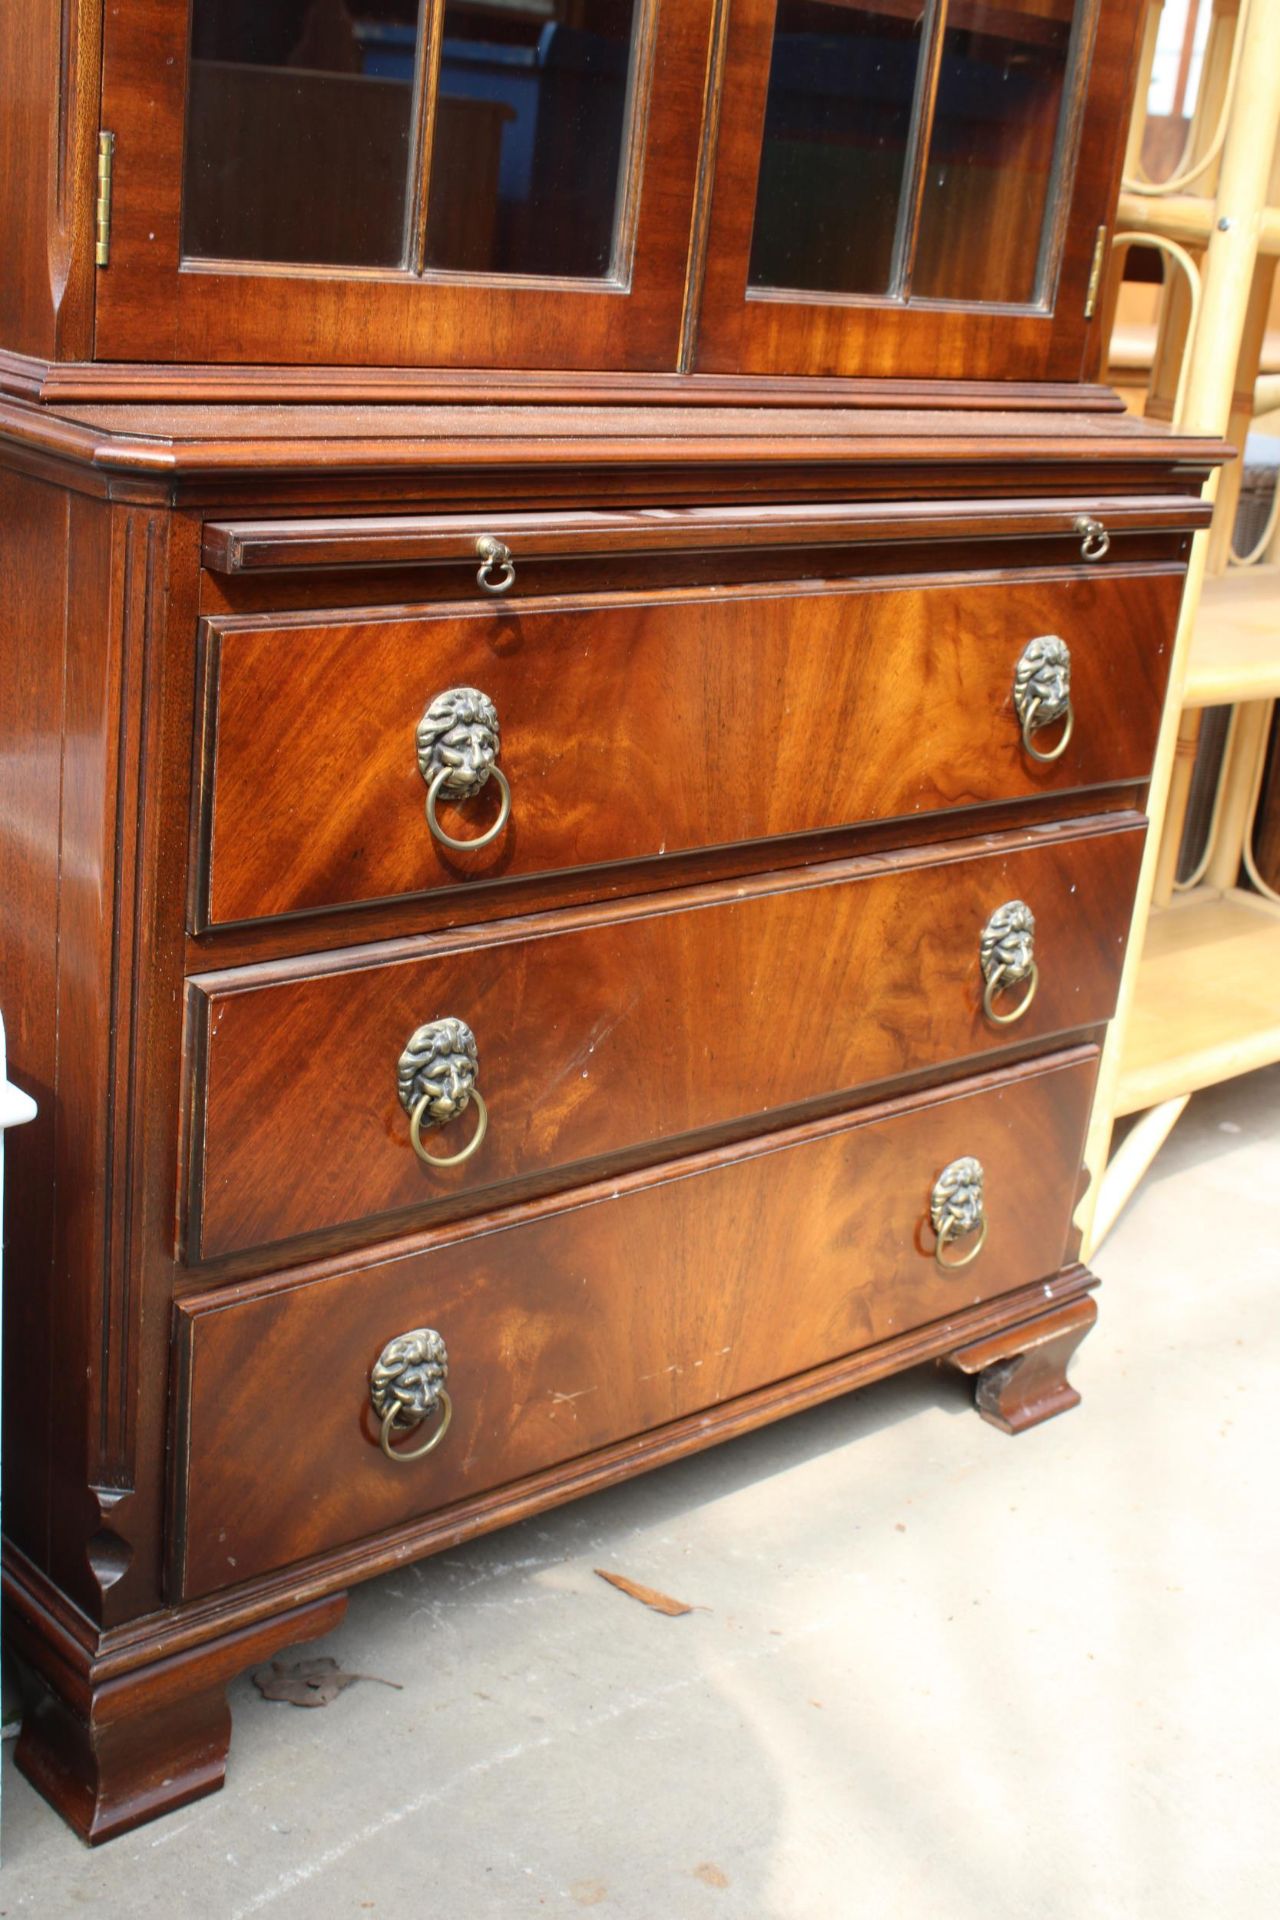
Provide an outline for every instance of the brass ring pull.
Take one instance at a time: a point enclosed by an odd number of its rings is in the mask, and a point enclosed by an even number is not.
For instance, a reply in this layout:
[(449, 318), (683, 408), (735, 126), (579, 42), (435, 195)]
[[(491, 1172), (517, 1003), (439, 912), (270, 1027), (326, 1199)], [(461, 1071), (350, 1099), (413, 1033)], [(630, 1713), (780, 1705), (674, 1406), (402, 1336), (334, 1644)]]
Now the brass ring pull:
[[(382, 1420), (379, 1437), (380, 1448), (388, 1459), (397, 1464), (406, 1464), (424, 1457), (434, 1451), (444, 1440), (452, 1418), (452, 1401), (447, 1389), (440, 1387), (437, 1392), (435, 1404), (440, 1416), (438, 1422), (424, 1443), (414, 1448), (404, 1449), (393, 1447), (392, 1436), (398, 1427), (404, 1408), (398, 1403), (389, 1404)], [(412, 1426), (422, 1425), (421, 1419), (413, 1419)]]
[(958, 1229), (954, 1232), (945, 1230), (937, 1239), (934, 1254), (936, 1264), (943, 1270), (949, 1272), (959, 1271), (971, 1264), (981, 1253), (987, 1237), (988, 1223), (984, 1217), (979, 1228), (977, 1241), (968, 1253), (957, 1259), (947, 1259), (943, 1257), (944, 1249), (954, 1241), (962, 1236)]
[[(435, 1329), (418, 1327), (391, 1340), (383, 1349), (373, 1367), (369, 1385), (370, 1400), (376, 1417), (380, 1420), (379, 1445), (384, 1455), (395, 1464), (405, 1464), (431, 1453), (443, 1442), (452, 1418), (452, 1401), (445, 1385), (449, 1370), (449, 1359), (444, 1340)], [(428, 1423), (434, 1414), (439, 1416), (422, 1445), (399, 1449), (392, 1444), (395, 1433)]]
[(410, 1123), (410, 1135), (414, 1151), (421, 1161), (432, 1167), (447, 1167), (459, 1165), (473, 1157), (481, 1145), (487, 1132), (488, 1120), (487, 1106), (479, 1089), (473, 1086), (470, 1091), (469, 1102), (475, 1105), (478, 1117), (476, 1129), (470, 1141), (457, 1153), (450, 1155), (435, 1155), (428, 1152), (422, 1140), (421, 1131), (428, 1107), (432, 1104), (433, 1097), (430, 1092), (424, 1093), (413, 1108)]
[(515, 567), (510, 550), (505, 543), (490, 534), (477, 538), (475, 550), (482, 563), (476, 573), (477, 584), (485, 591), (495, 596), (505, 594), (515, 582)]
[[(414, 1152), (423, 1163), (433, 1167), (452, 1167), (470, 1159), (480, 1148), (488, 1128), (488, 1107), (476, 1083), (479, 1070), (477, 1041), (468, 1024), (454, 1017), (444, 1017), (418, 1027), (407, 1041), (397, 1064), (397, 1095), (410, 1120), (410, 1136)], [(477, 1128), (466, 1146), (453, 1155), (436, 1155), (428, 1151), (422, 1139), (425, 1128), (443, 1128), (462, 1115), (473, 1102), (477, 1111)]]
[(1096, 562), (1102, 560), (1110, 550), (1111, 542), (1109, 532), (1100, 520), (1087, 516), (1080, 516), (1075, 520), (1074, 529), (1081, 537), (1081, 557), (1087, 562)]
[(426, 802), (426, 816), (432, 835), (445, 846), (453, 850), (468, 851), (481, 849), (493, 842), (506, 826), (511, 810), (511, 793), (508, 781), (500, 768), (495, 765), (489, 771), (499, 785), (502, 797), (498, 817), (491, 827), (479, 836), (463, 839), (452, 836), (440, 825), (436, 812), (436, 803), (442, 789), (450, 777), (450, 769), (442, 766), (431, 781)]
[(1024, 1016), (1034, 1000), (1038, 985), (1038, 967), (1033, 961), (1029, 974), (1025, 976), (1025, 991), (1013, 1009), (1003, 1014), (995, 1011), (994, 1002), (997, 995), (1004, 990), (1006, 983), (998, 975), (988, 979), (985, 984), (983, 998), (983, 1010), (986, 1018), (994, 1024), (1003, 1025), (1014, 1024)]
[[(930, 1216), (935, 1235), (934, 1259), (939, 1268), (947, 1272), (962, 1270), (977, 1259), (986, 1242), (988, 1230), (984, 1194), (985, 1175), (981, 1163), (971, 1156), (964, 1156), (950, 1163), (937, 1178), (930, 1197)], [(947, 1247), (976, 1233), (976, 1243), (958, 1259), (945, 1258)]]
[[(1038, 636), (1027, 644), (1016, 664), (1013, 689), (1014, 708), (1020, 724), (1023, 745), (1027, 753), (1039, 763), (1053, 763), (1066, 751), (1074, 729), (1074, 711), (1071, 699), (1071, 654), (1066, 642), (1059, 635)], [(1059, 740), (1048, 752), (1042, 751), (1034, 744), (1032, 735), (1051, 726), (1065, 719), (1065, 727)]]
[[(1040, 702), (1032, 700), (1022, 724), (1022, 739), (1025, 750), (1037, 761), (1046, 764), (1055, 762), (1063, 755), (1072, 736), (1074, 725), (1074, 709), (1069, 700), (1065, 710), (1066, 724), (1059, 740), (1055, 746), (1046, 752), (1042, 751), (1035, 746), (1032, 735), (1036, 728), (1036, 721)], [(1041, 723), (1045, 726), (1053, 724), (1052, 719)]]
[[(1038, 984), (1038, 968), (1034, 957), (1035, 919), (1031, 910), (1022, 900), (1011, 900), (996, 909), (983, 929), (980, 941), (980, 963), (984, 980), (983, 1013), (995, 1025), (1012, 1025), (1024, 1016), (1034, 999)], [(1025, 990), (1011, 1011), (997, 1012), (995, 1006), (996, 997), (1025, 983)]]
[[(454, 851), (469, 852), (487, 847), (500, 835), (511, 816), (511, 786), (497, 763), (501, 748), (500, 722), (495, 705), (483, 691), (473, 687), (451, 687), (433, 698), (416, 727), (415, 744), (418, 769), (427, 786), (426, 816), (430, 831), (439, 843)], [(478, 796), (492, 777), (502, 791), (498, 818), (488, 830), (472, 839), (461, 839), (450, 834), (438, 823), (437, 802), (442, 796), (458, 804)]]

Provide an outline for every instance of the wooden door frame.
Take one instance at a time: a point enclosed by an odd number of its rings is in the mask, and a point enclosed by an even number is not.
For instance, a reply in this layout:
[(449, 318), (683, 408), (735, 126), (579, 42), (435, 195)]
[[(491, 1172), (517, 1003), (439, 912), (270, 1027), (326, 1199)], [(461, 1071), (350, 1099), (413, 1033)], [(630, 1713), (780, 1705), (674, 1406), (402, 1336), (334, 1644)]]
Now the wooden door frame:
[(489, 275), (395, 272), (353, 268), (227, 267), (185, 264), (181, 255), (181, 210), (189, 35), (188, 0), (136, 0), (105, 12), (101, 124), (116, 135), (111, 258), (96, 284), (95, 359), (124, 362), (295, 365), (474, 366), (641, 371), (673, 369), (677, 362), (714, 0), (650, 0), (640, 28), (639, 58), (648, 75), (635, 104), (640, 120), (632, 146), (636, 211), (626, 278), (595, 282)]
[(1062, 243), (1052, 296), (1046, 308), (969, 306), (940, 302), (899, 304), (888, 300), (750, 289), (748, 273), (777, 0), (733, 0), (715, 94), (718, 120), (702, 273), (702, 295), (692, 364), (698, 372), (958, 378), (1041, 382), (1080, 379), (1092, 325), (1085, 311), (1098, 229), (1111, 221), (1143, 7), (1134, 0), (1099, 0), (1091, 47), (1082, 50), (1085, 69), (1072, 183), (1061, 219)]

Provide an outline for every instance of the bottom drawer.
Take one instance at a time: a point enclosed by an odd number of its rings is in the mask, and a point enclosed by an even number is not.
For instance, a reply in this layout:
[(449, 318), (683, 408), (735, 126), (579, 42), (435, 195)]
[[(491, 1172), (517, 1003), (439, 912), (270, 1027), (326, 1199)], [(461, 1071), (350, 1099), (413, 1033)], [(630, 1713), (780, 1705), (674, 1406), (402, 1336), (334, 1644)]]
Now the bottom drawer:
[[(1081, 1047), (1045, 1061), (837, 1117), (451, 1229), (362, 1267), (311, 1269), (231, 1296), (208, 1293), (180, 1305), (174, 1597), (194, 1597), (468, 1500), (1057, 1273), (1065, 1253), (1098, 1054)], [(410, 1463), (384, 1458), (370, 1390), (374, 1364), (392, 1339), (418, 1328), (436, 1329), (447, 1347), (450, 1423), (439, 1447)], [(965, 1155), (982, 1163), (986, 1237), (971, 1263), (947, 1272), (937, 1266), (930, 1197), (943, 1167)], [(413, 1449), (439, 1427), (441, 1403), (421, 1427), (388, 1432), (389, 1445)], [(978, 1246), (976, 1232), (945, 1249), (958, 1260)]]

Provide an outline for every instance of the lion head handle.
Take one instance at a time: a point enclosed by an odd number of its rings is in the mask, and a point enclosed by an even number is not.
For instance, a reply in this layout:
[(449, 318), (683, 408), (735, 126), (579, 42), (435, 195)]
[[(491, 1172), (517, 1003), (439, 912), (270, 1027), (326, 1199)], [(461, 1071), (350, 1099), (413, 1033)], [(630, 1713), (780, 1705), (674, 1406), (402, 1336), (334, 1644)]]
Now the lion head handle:
[(1071, 658), (1067, 643), (1055, 634), (1033, 639), (1024, 650), (1015, 668), (1014, 701), (1019, 718), (1024, 727), (1032, 721), (1037, 729), (1048, 726), (1065, 714), (1070, 703), (1071, 685)]
[(434, 1329), (418, 1328), (389, 1342), (375, 1363), (370, 1378), (370, 1398), (379, 1417), (384, 1417), (393, 1404), (409, 1421), (422, 1421), (435, 1410), (449, 1371), (448, 1355), (443, 1338)]
[(1035, 919), (1031, 910), (1022, 900), (1013, 900), (999, 907), (991, 916), (983, 930), (980, 943), (980, 961), (984, 979), (1005, 986), (1015, 985), (1029, 977), (1034, 961)]
[(423, 1119), (433, 1126), (444, 1126), (466, 1111), (478, 1074), (478, 1051), (474, 1033), (464, 1021), (447, 1017), (422, 1026), (413, 1033), (399, 1059), (397, 1070), (397, 1092), (402, 1105), (411, 1114), (425, 1098), (427, 1103)]
[(931, 1196), (931, 1217), (934, 1230), (940, 1240), (955, 1240), (972, 1233), (981, 1226), (984, 1215), (984, 1173), (981, 1163), (970, 1155), (951, 1162), (938, 1177)]
[(487, 695), (473, 687), (450, 688), (432, 700), (416, 729), (416, 749), (420, 772), (428, 785), (442, 770), (445, 776), (440, 790), (449, 798), (474, 797), (486, 784), (500, 751), (500, 727), (496, 708)]

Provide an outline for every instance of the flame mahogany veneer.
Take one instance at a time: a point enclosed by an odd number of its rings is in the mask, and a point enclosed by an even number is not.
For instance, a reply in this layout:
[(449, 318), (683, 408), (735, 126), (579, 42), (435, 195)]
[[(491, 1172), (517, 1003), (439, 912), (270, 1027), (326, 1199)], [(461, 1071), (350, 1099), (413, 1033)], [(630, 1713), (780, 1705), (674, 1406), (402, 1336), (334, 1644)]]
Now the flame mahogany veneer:
[[(590, 578), (522, 582), (502, 605), (481, 598), (466, 561), (424, 569), (419, 600), (391, 599), (367, 559), (325, 612), (322, 574), (298, 574), (306, 611), (288, 612), (276, 575), (236, 589), (264, 606), (200, 620), (202, 526), (229, 511), (226, 480), (129, 482), (127, 500), (106, 496), (78, 444), (51, 459), (44, 419), (6, 444), (0, 490), (6, 654), (5, 1005), (41, 1119), (12, 1142), (8, 1243), (9, 1607), (32, 1687), (18, 1761), (87, 1839), (101, 1839), (219, 1785), (227, 1748), (224, 1680), (271, 1649), (328, 1629), (351, 1582), (925, 1359), (977, 1370), (979, 1410), (1011, 1431), (1073, 1403), (1065, 1361), (1093, 1315), (1071, 1228), (1098, 1043), (1114, 1004), (1145, 827), (1141, 812), (1195, 503), (1176, 485), (1098, 568), (1065, 554), (1060, 533), (1009, 535), (996, 570), (957, 569), (968, 505), (939, 499), (933, 540), (851, 546), (727, 566), (721, 592), (686, 576), (688, 543), (619, 561), (585, 551)], [(426, 702), (447, 685), (474, 682), (500, 700), (514, 825), (492, 855), (442, 860), (427, 832), (413, 734)], [(483, 1149), (456, 1169), (424, 1169), (411, 1152), (395, 1061), (415, 1026), (447, 1014), (473, 1027), (490, 1118)], [(448, 1343), (454, 1424), (437, 1453), (406, 1467), (381, 1455), (369, 1371), (390, 1338), (434, 1326)], [(1030, 637), (1070, 637), (1076, 725), (1062, 758), (1041, 767), (1020, 747), (1011, 666)], [(1039, 987), (1025, 1020), (999, 1028), (983, 1015), (979, 939), (993, 909), (1020, 897), (1035, 911)], [(967, 1154), (984, 1163), (989, 1242), (960, 1274), (937, 1269), (929, 1193), (943, 1166)], [(460, 832), (487, 822), (485, 797), (446, 814)], [(881, 476), (851, 467), (844, 484), (867, 497)], [(334, 511), (364, 482), (330, 476)]]
[[(1115, 206), (1141, 10), (1126, 0), (1081, 0), (1038, 295), (1029, 305), (813, 296), (746, 284), (776, 0), (642, 5), (617, 271), (599, 282), (183, 261), (181, 235), (189, 9), (181, 0), (28, 0), (0, 11), (0, 987), (13, 1073), (40, 1109), (8, 1145), (5, 1237), (5, 1601), (29, 1696), (16, 1760), (85, 1839), (100, 1841), (220, 1786), (231, 1728), (223, 1689), (237, 1672), (334, 1626), (353, 1583), (911, 1366), (942, 1362), (974, 1377), (978, 1411), (1014, 1433), (1073, 1404), (1066, 1364), (1096, 1311), (1072, 1224), (1098, 1052), (1117, 994), (1183, 575), (1219, 446), (1128, 417), (1097, 380), (1107, 302), (1090, 289)], [(429, 701), (461, 685), (496, 701), (513, 815), (488, 850), (446, 855), (428, 833), (414, 736)], [(396, 1062), (415, 1027), (447, 1016), (474, 1029), (489, 1134), (470, 1161), (431, 1170), (414, 1158)], [(379, 1447), (382, 1349), (416, 1327), (445, 1339), (453, 1419), (434, 1453), (397, 1465)], [(1021, 745), (1013, 671), (1027, 643), (1053, 635), (1071, 648), (1075, 728), (1059, 759), (1034, 761)], [(1035, 911), (1039, 987), (1024, 1020), (1000, 1027), (982, 1012), (981, 933), (994, 910), (1020, 897)], [(933, 1193), (944, 1168), (977, 1157), (988, 1237), (960, 1271), (939, 1270)], [(971, 204), (1015, 212), (1025, 175), (990, 141)], [(1028, 237), (994, 216), (967, 225), (969, 279)], [(500, 599), (477, 584), (477, 536), (509, 543), (516, 580)], [(99, 132), (115, 134), (109, 246), (95, 267)], [(440, 806), (448, 831), (473, 834), (494, 820), (493, 784), (472, 803)], [(970, 1167), (937, 1200), (946, 1233), (978, 1202)], [(1107, 553), (1086, 558), (1078, 521), (1106, 526)], [(476, 1106), (432, 1140), (464, 1141)]]

